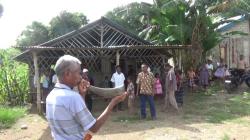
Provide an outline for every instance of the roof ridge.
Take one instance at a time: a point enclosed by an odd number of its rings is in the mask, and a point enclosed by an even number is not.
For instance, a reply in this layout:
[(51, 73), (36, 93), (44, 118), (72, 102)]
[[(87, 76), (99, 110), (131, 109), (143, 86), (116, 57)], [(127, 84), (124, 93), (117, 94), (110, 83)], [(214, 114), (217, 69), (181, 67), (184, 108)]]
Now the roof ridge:
[(89, 27), (94, 26), (102, 22), (103, 22), (114, 28), (115, 28), (122, 33), (131, 37), (145, 44), (153, 44), (149, 42), (130, 32), (125, 29), (127, 28), (125, 28), (119, 24), (107, 18), (108, 17), (101, 16), (101, 18), (90, 23), (86, 24), (78, 29), (76, 30), (74, 30), (65, 34), (50, 40), (46, 42), (42, 43), (36, 46), (50, 46), (50, 44), (55, 42), (58, 41), (59, 41), (66, 38), (78, 33), (79, 32), (86, 30)]

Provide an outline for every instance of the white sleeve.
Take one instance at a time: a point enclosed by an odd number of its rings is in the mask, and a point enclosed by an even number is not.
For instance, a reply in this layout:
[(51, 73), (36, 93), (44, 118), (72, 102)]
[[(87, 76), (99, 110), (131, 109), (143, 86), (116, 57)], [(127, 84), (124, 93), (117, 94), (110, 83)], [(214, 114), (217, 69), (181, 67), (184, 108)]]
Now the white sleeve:
[(57, 81), (57, 76), (55, 74), (52, 78), (52, 83), (54, 83), (54, 85)]
[(167, 75), (169, 75), (169, 79), (171, 82), (172, 78), (172, 72), (171, 72)]
[(122, 76), (123, 76), (122, 79), (123, 77), (122, 81), (124, 82), (125, 81), (125, 77), (123, 73)]

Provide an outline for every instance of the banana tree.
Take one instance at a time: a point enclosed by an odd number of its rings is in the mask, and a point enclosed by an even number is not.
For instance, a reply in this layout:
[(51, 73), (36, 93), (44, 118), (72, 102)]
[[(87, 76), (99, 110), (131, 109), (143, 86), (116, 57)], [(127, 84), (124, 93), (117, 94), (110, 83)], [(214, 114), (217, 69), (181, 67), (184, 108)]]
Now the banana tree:
[(139, 32), (139, 36), (153, 43), (158, 44), (193, 44), (191, 49), (192, 55), (189, 59), (185, 59), (188, 63), (192, 62), (195, 67), (202, 61), (202, 58), (205, 58), (206, 52), (216, 46), (220, 41), (222, 37), (216, 30), (219, 26), (233, 20), (229, 20), (230, 16), (225, 16), (227, 12), (230, 12), (229, 8), (230, 8), (238, 2), (238, 0), (229, 1), (217, 0), (154, 0), (153, 4), (144, 3), (140, 3), (136, 10), (133, 14), (128, 12), (121, 12), (128, 17), (136, 15), (137, 19), (136, 20), (138, 24), (138, 18), (142, 28)]

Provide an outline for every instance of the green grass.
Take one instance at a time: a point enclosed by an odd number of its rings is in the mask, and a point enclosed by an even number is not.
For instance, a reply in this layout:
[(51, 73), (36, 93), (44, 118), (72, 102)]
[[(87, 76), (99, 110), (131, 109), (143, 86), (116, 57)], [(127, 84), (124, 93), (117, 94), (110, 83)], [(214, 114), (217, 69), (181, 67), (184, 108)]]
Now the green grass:
[(222, 136), (222, 140), (230, 140), (230, 138), (227, 134), (224, 134), (223, 138)]
[[(192, 118), (191, 116), (200, 116), (210, 123), (221, 123), (225, 121), (232, 121), (239, 118), (250, 115), (250, 93), (246, 92), (239, 94), (230, 95), (226, 94), (222, 95), (223, 94), (218, 92), (222, 89), (220, 88), (219, 88), (217, 84), (212, 87), (209, 88), (206, 92), (202, 91), (199, 92), (194, 94), (189, 97), (188, 98), (185, 105), (185, 113), (183, 118), (185, 119)], [(242, 122), (240, 121), (238, 120), (238, 122)]]
[(27, 109), (23, 107), (15, 107), (9, 108), (11, 107), (6, 107), (0, 106), (0, 129), (5, 129), (11, 127), (19, 118), (23, 117)]

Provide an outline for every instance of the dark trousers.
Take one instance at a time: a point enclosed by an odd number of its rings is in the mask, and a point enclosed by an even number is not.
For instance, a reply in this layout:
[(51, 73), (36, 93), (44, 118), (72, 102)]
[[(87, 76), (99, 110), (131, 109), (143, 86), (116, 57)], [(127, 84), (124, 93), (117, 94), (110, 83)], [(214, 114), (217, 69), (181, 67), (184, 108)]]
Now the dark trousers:
[(46, 111), (46, 99), (49, 93), (49, 89), (47, 88), (43, 88), (43, 92), (41, 96), (42, 109), (45, 114)]
[(90, 112), (92, 111), (92, 108), (93, 100), (91, 96), (92, 95), (86, 94), (85, 97), (85, 101), (86, 105)]
[(140, 97), (140, 101), (141, 115), (142, 118), (146, 118), (146, 101), (148, 101), (150, 106), (151, 117), (154, 118), (156, 117), (156, 113), (154, 101), (153, 96), (141, 94)]

